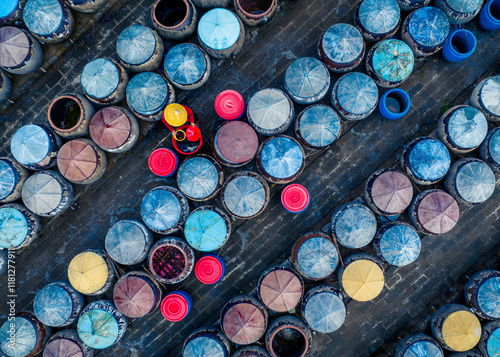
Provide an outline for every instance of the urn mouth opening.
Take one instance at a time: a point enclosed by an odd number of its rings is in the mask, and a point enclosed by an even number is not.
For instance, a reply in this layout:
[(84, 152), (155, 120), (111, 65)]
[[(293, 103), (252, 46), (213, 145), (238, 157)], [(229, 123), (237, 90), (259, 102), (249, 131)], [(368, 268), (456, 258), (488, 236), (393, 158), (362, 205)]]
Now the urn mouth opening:
[(285, 325), (275, 332), (270, 342), (273, 351), (276, 356), (281, 357), (299, 357), (304, 356), (308, 349), (308, 340), (303, 331), (297, 327), (292, 325)]
[(187, 19), (189, 11), (188, 9), (188, 5), (186, 0), (159, 0), (155, 5), (153, 12), (154, 18), (156, 22), (160, 25), (164, 27), (171, 28), (176, 28), (181, 26)]
[(82, 116), (83, 110), (81, 103), (71, 96), (61, 96), (53, 101), (49, 109), (48, 114), (48, 118), (49, 122), (56, 130), (66, 132), (70, 131), (79, 125), (82, 119), (83, 115)]
[(245, 15), (252, 18), (261, 18), (266, 16), (271, 11), (274, 4), (276, 0), (237, 0), (237, 4)]

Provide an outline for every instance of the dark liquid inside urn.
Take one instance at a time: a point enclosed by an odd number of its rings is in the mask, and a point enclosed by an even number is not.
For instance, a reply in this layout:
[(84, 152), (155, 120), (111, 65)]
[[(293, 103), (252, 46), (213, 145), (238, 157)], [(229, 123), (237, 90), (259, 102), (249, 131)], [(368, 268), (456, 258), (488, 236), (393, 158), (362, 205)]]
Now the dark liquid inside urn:
[(285, 328), (276, 333), (273, 339), (272, 344), (273, 349), (277, 356), (282, 357), (297, 357), (301, 356), (304, 352), (306, 348), (306, 343), (305, 338), (298, 330), (290, 328)]
[(157, 275), (161, 277), (161, 278), (170, 279), (176, 278), (178, 276), (185, 270), (186, 266), (186, 260), (184, 254), (178, 249), (174, 247), (168, 246), (158, 248), (154, 254), (153, 258), (153, 262), (152, 266)]
[(272, 0), (240, 0), (240, 5), (243, 10), (247, 13), (254, 15), (258, 15), (266, 12), (270, 8), (272, 4)]
[(175, 26), (179, 24), (183, 21), (186, 16), (188, 10), (185, 3), (181, 0), (164, 0), (159, 2), (156, 8), (155, 15), (158, 21), (163, 25), (167, 27), (171, 27)]
[(490, 10), (491, 14), (495, 19), (500, 20), (500, 1), (494, 1), (491, 5)]
[(65, 130), (73, 128), (77, 125), (81, 115), (81, 111), (80, 107), (77, 102), (69, 98), (62, 98), (53, 104), (50, 113), (51, 120), (54, 125), (58, 128)]
[(469, 49), (465, 40), (465, 39), (455, 36), (452, 39), (451, 44), (456, 51), (460, 53), (465, 53), (469, 52), (470, 49)]

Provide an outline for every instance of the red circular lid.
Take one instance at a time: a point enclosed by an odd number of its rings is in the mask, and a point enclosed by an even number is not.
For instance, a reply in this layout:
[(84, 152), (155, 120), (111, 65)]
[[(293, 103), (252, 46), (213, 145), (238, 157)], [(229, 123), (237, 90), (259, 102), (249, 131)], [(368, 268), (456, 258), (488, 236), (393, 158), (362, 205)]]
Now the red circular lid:
[(183, 319), (188, 315), (189, 311), (189, 304), (185, 297), (180, 294), (175, 293), (171, 293), (166, 296), (163, 300), (161, 304), (161, 311), (163, 316), (168, 320), (172, 322), (177, 322)]
[(309, 203), (310, 197), (308, 192), (306, 188), (299, 184), (290, 184), (282, 191), (281, 198), (281, 202), (285, 209), (291, 212), (297, 213), (302, 211), (306, 209)]
[(168, 176), (174, 173), (177, 167), (178, 161), (176, 154), (172, 150), (165, 148), (159, 148), (152, 152), (149, 158), (148, 163), (150, 168), (153, 173), (159, 176)]
[(222, 264), (216, 257), (212, 256), (206, 256), (197, 261), (195, 268), (195, 274), (199, 281), (205, 284), (213, 284), (220, 280), (223, 275), (223, 268)]
[(131, 124), (129, 119), (121, 107), (107, 107), (98, 111), (92, 118), (90, 122), (89, 129), (90, 136), (96, 144), (103, 148), (110, 149), (114, 149), (120, 147), (127, 141), (130, 136), (131, 128)]
[(187, 138), (190, 142), (194, 142), (199, 140), (201, 136), (201, 132), (199, 128), (195, 125), (190, 125), (189, 128), (186, 129), (186, 134)]
[(219, 94), (216, 98), (214, 106), (217, 113), (221, 118), (228, 120), (233, 120), (239, 118), (243, 112), (245, 107), (244, 99), (238, 92), (231, 90), (225, 90)]
[(226, 122), (219, 130), (216, 135), (216, 149), (224, 159), (234, 164), (238, 164), (246, 162), (252, 159), (255, 155), (258, 149), (258, 138), (254, 129), (247, 123), (240, 121)]

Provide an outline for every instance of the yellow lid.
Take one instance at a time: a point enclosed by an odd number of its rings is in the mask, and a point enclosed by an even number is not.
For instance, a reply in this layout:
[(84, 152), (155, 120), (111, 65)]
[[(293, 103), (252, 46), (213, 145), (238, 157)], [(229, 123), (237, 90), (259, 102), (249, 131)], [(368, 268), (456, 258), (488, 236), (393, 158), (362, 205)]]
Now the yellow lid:
[(481, 327), (479, 319), (472, 313), (467, 311), (457, 311), (452, 313), (444, 320), (442, 328), (442, 334), (445, 344), (454, 350), (461, 352), (470, 350), (478, 344), (481, 336)]
[(184, 124), (187, 120), (187, 111), (182, 105), (174, 103), (167, 106), (164, 111), (165, 121), (166, 119), (167, 123), (174, 127), (178, 127)]
[(371, 300), (378, 296), (384, 287), (384, 275), (382, 269), (375, 263), (369, 260), (363, 259), (353, 262), (345, 267), (345, 269), (342, 275), (342, 286), (347, 295), (353, 299), (359, 301), (366, 301)]
[(101, 289), (105, 284), (108, 277), (108, 268), (104, 259), (98, 254), (91, 252), (84, 252), (75, 256), (70, 263), (68, 269), (68, 278), (71, 285), (79, 292), (85, 294), (91, 294)]

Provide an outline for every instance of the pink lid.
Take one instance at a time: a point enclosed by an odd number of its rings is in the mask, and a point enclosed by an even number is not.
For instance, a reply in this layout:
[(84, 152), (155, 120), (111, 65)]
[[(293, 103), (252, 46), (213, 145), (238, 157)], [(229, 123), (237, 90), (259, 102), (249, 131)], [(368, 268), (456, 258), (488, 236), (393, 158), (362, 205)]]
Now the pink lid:
[(418, 220), (423, 227), (428, 231), (435, 234), (441, 234), (450, 231), (457, 223), (459, 216), (459, 207), (455, 199), (450, 195), (442, 191), (437, 190), (426, 193), (423, 193), (424, 196), (418, 205), (417, 210), (417, 214)]
[(384, 172), (374, 179), (370, 194), (374, 204), (381, 210), (390, 214), (395, 214), (400, 213), (406, 209), (411, 202), (413, 195), (413, 188), (409, 179), (402, 173), (396, 170), (392, 170)]
[(258, 150), (258, 138), (254, 129), (247, 123), (240, 121), (235, 121), (233, 122), (228, 122), (221, 127), (216, 135), (216, 149), (224, 159), (232, 163), (237, 164), (245, 163), (253, 158)]
[(152, 288), (148, 282), (140, 277), (128, 276), (121, 280), (119, 280), (115, 286), (113, 294), (113, 300), (118, 310), (128, 317), (137, 318), (142, 317), (149, 313), (155, 304), (155, 294)]
[(281, 196), (281, 200), (282, 204), (287, 211), (294, 213), (298, 213), (304, 211), (308, 207), (310, 198), (309, 194), (306, 188), (299, 184), (290, 184), (283, 190)]
[(123, 145), (128, 139), (130, 135), (131, 127), (130, 121), (123, 109), (116, 107), (107, 107), (98, 111), (91, 119), (89, 127), (90, 136), (96, 144), (102, 148), (109, 149), (114, 149)]
[(174, 293), (169, 293), (163, 300), (161, 304), (161, 311), (164, 318), (172, 322), (177, 322), (182, 320), (188, 315), (189, 311), (189, 304), (186, 298), (180, 294)]
[(222, 119), (229, 120), (233, 120), (239, 118), (242, 114), (244, 110), (245, 106), (244, 100), (242, 96), (237, 92), (233, 90), (225, 90), (219, 94), (216, 98), (214, 105), (217, 113)]
[(0, 66), (10, 68), (21, 65), (27, 58), (30, 52), (30, 41), (28, 35), (22, 30), (15, 27), (8, 26), (0, 28)]
[(91, 141), (83, 139), (74, 139), (64, 144), (60, 149), (57, 156), (57, 166), (62, 175), (67, 179), (74, 182), (84, 181), (92, 176), (97, 168), (99, 159), (96, 151)]
[(224, 268), (221, 262), (216, 257), (212, 256), (204, 256), (196, 263), (195, 268), (195, 274), (199, 281), (205, 284), (214, 284), (222, 278), (224, 272)]
[(259, 288), (259, 295), (264, 305), (270, 309), (279, 312), (286, 312), (295, 308), (300, 301), (302, 297), (303, 290), (302, 283), (299, 277), (290, 270), (277, 269), (268, 273), (262, 279)]
[(175, 171), (177, 167), (178, 163), (177, 155), (171, 150), (166, 148), (159, 148), (152, 152), (149, 158), (148, 163), (150, 168), (153, 173), (159, 176), (163, 176), (163, 177), (172, 175)]
[(259, 307), (247, 302), (239, 302), (232, 306), (223, 313), (222, 322), (223, 329), (227, 337), (234, 343), (247, 345), (255, 342), (262, 337), (266, 329), (266, 317)]

